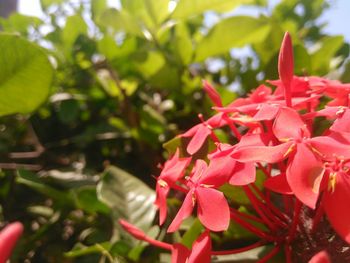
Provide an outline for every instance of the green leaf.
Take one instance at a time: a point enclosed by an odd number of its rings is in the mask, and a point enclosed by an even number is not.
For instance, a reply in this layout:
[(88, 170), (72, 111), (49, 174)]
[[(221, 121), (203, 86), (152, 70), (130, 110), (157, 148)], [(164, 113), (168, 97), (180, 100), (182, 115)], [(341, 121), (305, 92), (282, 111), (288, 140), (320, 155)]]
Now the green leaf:
[(326, 37), (324, 38), (318, 43), (317, 44), (319, 48), (311, 56), (312, 70), (313, 70), (312, 74), (323, 75), (328, 73), (330, 68), (332, 58), (334, 57), (336, 53), (342, 46), (344, 41), (344, 37), (342, 36), (334, 36), (330, 37)]
[(350, 81), (350, 59), (346, 64), (344, 68), (344, 70), (340, 80), (343, 82), (349, 83)]
[(189, 33), (189, 31), (186, 24), (184, 23), (178, 23), (175, 28), (175, 40), (174, 44), (175, 46), (175, 50), (178, 54), (180, 58), (182, 63), (185, 65), (189, 64), (191, 62), (193, 53), (193, 47), (191, 37)]
[(97, 193), (99, 199), (112, 209), (116, 227), (120, 225), (116, 221), (122, 218), (142, 229), (145, 231), (149, 230), (155, 215), (156, 209), (153, 203), (155, 199), (155, 194), (153, 190), (136, 177), (119, 168), (114, 166), (109, 166), (105, 172), (102, 181), (98, 184)]
[(98, 18), (107, 8), (107, 0), (94, 0), (96, 1), (91, 1), (91, 9), (92, 17), (94, 20)]
[(208, 57), (218, 55), (230, 51), (231, 48), (238, 47), (242, 47), (249, 44), (260, 43), (266, 38), (270, 30), (270, 26), (267, 20), (262, 18), (255, 18), (247, 16), (236, 16), (223, 20), (215, 25), (205, 37), (198, 43), (195, 61), (201, 61)]
[(18, 183), (23, 184), (44, 195), (56, 200), (63, 202), (71, 203), (71, 196), (66, 192), (58, 190), (42, 182), (40, 178), (35, 174), (31, 172), (24, 170), (19, 170), (17, 173), (17, 178), (16, 178)]
[(182, 238), (181, 243), (189, 248), (191, 248), (193, 243), (197, 238), (200, 234), (204, 228), (200, 222), (198, 218), (196, 218), (191, 226), (185, 233)]
[[(234, 186), (230, 184), (224, 184), (224, 185), (220, 187), (220, 191), (222, 191), (227, 198), (233, 202), (242, 205), (249, 205), (250, 201), (248, 197), (246, 196), (244, 191), (241, 186)], [(266, 178), (266, 177), (261, 170), (257, 170), (256, 175), (256, 179), (255, 183), (257, 187), (261, 190), (263, 188), (263, 184)]]
[(169, 14), (168, 8), (169, 0), (121, 0), (123, 8), (132, 14), (140, 20), (146, 27), (151, 28), (160, 25)]
[(99, 200), (98, 199), (95, 187), (82, 187), (72, 191), (75, 195), (75, 199), (77, 206), (78, 207), (90, 213), (93, 213), (98, 212), (106, 214), (110, 213), (110, 209), (103, 203)]
[(75, 122), (78, 118), (80, 113), (80, 106), (78, 101), (73, 99), (69, 100), (64, 100), (59, 104), (58, 115), (59, 119), (64, 123), (67, 124)]
[(144, 36), (142, 32), (141, 28), (136, 18), (130, 13), (125, 10), (120, 11), (113, 8), (111, 8), (104, 11), (99, 20), (98, 23), (99, 24), (103, 26), (118, 32), (121, 31), (134, 35), (143, 37)]
[(63, 0), (40, 0), (42, 8), (45, 9), (46, 9), (50, 6), (54, 4), (61, 4), (65, 1)]
[(29, 113), (33, 111), (45, 101), (49, 93), (53, 75), (53, 69), (46, 55), (41, 48), (30, 42), (17, 36), (8, 34), (0, 34), (0, 116), (15, 113)]
[(304, 72), (309, 73), (311, 70), (311, 59), (306, 49), (303, 45), (297, 45), (293, 47), (294, 57), (294, 69), (295, 75), (303, 75), (306, 73)]
[(207, 11), (227, 12), (242, 4), (251, 4), (258, 3), (258, 1), (250, 0), (193, 0), (189, 1), (187, 0), (180, 0), (177, 5), (173, 13), (172, 17), (177, 19), (186, 18), (193, 15), (197, 15)]
[(105, 243), (101, 243), (90, 246), (86, 246), (79, 243), (76, 244), (74, 248), (70, 251), (65, 253), (65, 257), (71, 258), (80, 257), (86, 255), (94, 254), (98, 253), (103, 254), (107, 253), (108, 255), (108, 250), (110, 249), (111, 245), (109, 242), (103, 242)]
[(22, 15), (18, 13), (15, 13), (6, 19), (2, 18), (0, 18), (0, 24), (3, 30), (3, 31), (12, 32), (18, 32), (22, 34), (26, 34), (29, 26), (33, 26), (36, 27), (38, 26), (43, 22), (37, 17)]
[(79, 35), (83, 35), (87, 34), (87, 25), (84, 20), (80, 15), (74, 15), (67, 18), (66, 24), (62, 32), (62, 40), (67, 52), (71, 52), (72, 47)]
[(152, 51), (147, 54), (147, 57), (145, 61), (138, 63), (137, 62), (137, 67), (140, 72), (143, 76), (147, 78), (150, 77), (158, 72), (163, 66), (165, 64), (165, 60), (161, 53), (154, 51), (152, 53)]
[(165, 150), (171, 155), (175, 153), (177, 148), (183, 148), (182, 143), (182, 138), (177, 136), (166, 142), (162, 145)]

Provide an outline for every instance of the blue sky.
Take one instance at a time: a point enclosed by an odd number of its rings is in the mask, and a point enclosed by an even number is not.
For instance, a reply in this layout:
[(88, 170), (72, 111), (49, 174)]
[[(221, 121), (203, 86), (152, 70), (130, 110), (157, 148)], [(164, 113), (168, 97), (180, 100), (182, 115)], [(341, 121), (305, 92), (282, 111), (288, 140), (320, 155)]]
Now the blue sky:
[[(331, 8), (322, 16), (321, 21), (327, 21), (328, 24), (325, 30), (328, 34), (337, 35), (337, 34), (344, 35), (347, 42), (350, 42), (350, 17), (349, 13), (350, 9), (350, 0), (332, 0)], [(19, 0), (19, 12), (29, 15), (40, 16), (42, 13), (40, 6), (40, 0)], [(118, 6), (118, 0), (108, 0), (108, 3), (112, 6)], [(270, 0), (271, 4), (272, 3), (280, 2), (277, 0)]]

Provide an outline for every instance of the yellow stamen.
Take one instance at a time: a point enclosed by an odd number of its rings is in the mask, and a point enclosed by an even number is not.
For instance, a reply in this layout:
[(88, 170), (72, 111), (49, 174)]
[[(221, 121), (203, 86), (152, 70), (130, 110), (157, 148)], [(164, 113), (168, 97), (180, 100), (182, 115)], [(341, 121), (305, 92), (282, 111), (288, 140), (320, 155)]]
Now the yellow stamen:
[(337, 173), (333, 172), (331, 173), (330, 173), (328, 185), (328, 191), (331, 191), (333, 193), (335, 189), (336, 179)]
[(165, 180), (160, 179), (159, 178), (158, 183), (162, 188), (163, 186), (163, 188), (168, 186), (167, 182), (163, 181)]

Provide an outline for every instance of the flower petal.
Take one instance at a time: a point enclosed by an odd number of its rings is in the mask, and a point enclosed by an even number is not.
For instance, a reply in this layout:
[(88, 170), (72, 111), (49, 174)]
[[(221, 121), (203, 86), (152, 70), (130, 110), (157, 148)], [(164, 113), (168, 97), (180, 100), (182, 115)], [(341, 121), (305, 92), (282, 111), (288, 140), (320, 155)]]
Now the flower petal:
[(275, 120), (273, 127), (273, 131), (276, 137), (280, 140), (284, 140), (293, 138), (294, 139), (298, 139), (304, 137), (310, 137), (310, 134), (307, 128), (307, 126), (296, 111), (290, 108), (281, 108)]
[(227, 230), (230, 220), (230, 213), (228, 204), (225, 198), (223, 193), (217, 190), (209, 188), (203, 187), (197, 187), (196, 192), (198, 203), (198, 217), (204, 226), (209, 229), (213, 231), (222, 231)]
[(285, 90), (286, 89), (290, 89), (290, 85), (292, 81), (294, 72), (294, 67), (293, 50), (291, 38), (289, 33), (287, 31), (284, 36), (280, 50), (278, 62), (278, 70), (280, 78), (284, 85)]
[(191, 215), (193, 210), (194, 206), (193, 198), (194, 192), (192, 189), (186, 196), (182, 204), (182, 205), (177, 214), (170, 225), (167, 231), (168, 232), (175, 232), (179, 227), (184, 219), (185, 219)]
[(275, 163), (280, 161), (286, 158), (289, 152), (293, 151), (294, 143), (292, 142), (288, 142), (275, 146), (255, 146), (241, 147), (234, 151), (231, 156), (235, 159), (241, 162), (257, 162), (259, 161), (271, 163)]
[(348, 144), (344, 144), (329, 136), (319, 136), (308, 140), (308, 141), (312, 147), (314, 149), (324, 157), (322, 158), (334, 158), (334, 155), (338, 157), (349, 158), (350, 158), (350, 148)]
[(206, 231), (200, 235), (194, 243), (192, 247), (192, 250), (188, 260), (188, 263), (210, 263), (211, 261), (211, 251), (212, 247), (211, 243), (211, 239), (209, 235), (209, 231)]
[(207, 94), (215, 105), (215, 106), (220, 107), (224, 106), (223, 105), (219, 94), (215, 89), (214, 87), (209, 84), (209, 82), (204, 80), (203, 83), (203, 87)]
[(186, 263), (187, 260), (189, 256), (191, 251), (186, 247), (183, 245), (179, 243), (177, 243), (173, 245), (171, 253), (172, 254), (171, 259), (171, 263)]
[(283, 173), (269, 178), (264, 182), (264, 186), (269, 189), (275, 192), (282, 194), (293, 194), (293, 192), (290, 187), (288, 183), (286, 178), (286, 174)]
[(320, 186), (324, 173), (323, 165), (321, 161), (317, 159), (314, 153), (304, 144), (300, 143), (301, 144), (297, 144), (297, 149), (295, 155), (291, 159), (288, 165), (286, 173), (288, 183), (293, 192), (298, 199), (303, 203), (313, 209), (314, 209), (319, 195)]
[(249, 184), (255, 182), (256, 175), (256, 171), (255, 164), (251, 162), (246, 163), (236, 162), (234, 173), (231, 177), (229, 181), (230, 185), (240, 186)]
[(350, 197), (350, 182), (348, 178), (341, 175), (337, 175), (335, 187), (333, 192), (327, 191), (325, 194), (324, 203), (325, 211), (331, 224), (336, 231), (344, 240), (350, 244), (350, 211), (349, 207)]
[(199, 125), (196, 131), (187, 147), (187, 152), (192, 155), (196, 153), (201, 147), (205, 141), (208, 136), (209, 136), (211, 132), (209, 128), (204, 124), (200, 124), (202, 125)]
[(319, 252), (312, 257), (308, 263), (331, 263), (330, 257), (329, 257), (328, 253), (324, 250), (323, 250)]
[(166, 199), (170, 189), (169, 187), (165, 182), (163, 183), (158, 180), (157, 182), (156, 189), (156, 199), (154, 203), (158, 208), (159, 210), (159, 223), (161, 226), (164, 222), (166, 218), (167, 212), (167, 203)]
[(17, 241), (21, 235), (23, 231), (23, 225), (19, 222), (15, 222), (6, 226), (0, 233), (0, 262), (3, 263), (7, 262), (7, 261), (11, 255), (12, 251), (14, 248)]
[(218, 157), (211, 159), (209, 165), (207, 170), (206, 168), (205, 174), (199, 179), (200, 183), (204, 184), (213, 185), (216, 187), (218, 187), (222, 185), (227, 182), (227, 181), (232, 174), (235, 167), (236, 161), (229, 155), (225, 155), (227, 156)]
[(259, 121), (267, 120), (271, 120), (275, 118), (280, 108), (280, 106), (275, 104), (263, 104), (257, 113), (253, 116), (254, 120)]

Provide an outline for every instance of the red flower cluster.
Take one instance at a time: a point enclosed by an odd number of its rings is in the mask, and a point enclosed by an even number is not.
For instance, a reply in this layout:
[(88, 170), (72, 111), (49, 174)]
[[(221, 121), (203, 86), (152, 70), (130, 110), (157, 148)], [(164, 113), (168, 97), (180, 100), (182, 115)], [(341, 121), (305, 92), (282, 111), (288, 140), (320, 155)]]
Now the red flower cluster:
[[(262, 84), (245, 98), (237, 99), (227, 106), (223, 106), (220, 96), (212, 86), (204, 81), (204, 88), (215, 106), (216, 114), (207, 120), (203, 120), (197, 125), (179, 136), (189, 138), (186, 157), (181, 158), (179, 149), (166, 163), (157, 181), (156, 190), (157, 194), (156, 205), (159, 209), (161, 226), (165, 221), (167, 214), (167, 204), (166, 199), (170, 189), (184, 193), (184, 198), (180, 208), (168, 228), (168, 233), (178, 230), (183, 220), (192, 215), (197, 216), (205, 230), (193, 244), (191, 249), (179, 244), (170, 244), (151, 239), (140, 231), (123, 221), (121, 223), (125, 229), (137, 238), (171, 251), (173, 262), (209, 262), (212, 255), (236, 253), (269, 243), (275, 246), (260, 262), (266, 262), (284, 248), (286, 262), (291, 262), (291, 243), (299, 232), (300, 216), (303, 205), (315, 211), (314, 228), (322, 215), (326, 216), (335, 230), (346, 242), (350, 243), (350, 210), (347, 203), (350, 199), (350, 85), (317, 77), (302, 77), (294, 76), (293, 67), (293, 53), (290, 35), (286, 32), (281, 48), (278, 67), (280, 79), (268, 82), (274, 89)], [(214, 251), (211, 246), (210, 231), (218, 232), (227, 230), (232, 219), (261, 239), (256, 243), (244, 248), (224, 251)], [(242, 187), (254, 210), (254, 215), (241, 212), (230, 203), (220, 189), (225, 184)], [(206, 141), (212, 141), (217, 148), (204, 159), (198, 159), (194, 157)], [(259, 189), (255, 184), (257, 170), (262, 171), (266, 177), (264, 190)], [(232, 140), (228, 142), (221, 142), (215, 132), (218, 128), (227, 131)], [(280, 194), (284, 203), (283, 209), (271, 199), (271, 192)], [(251, 222), (257, 222), (265, 226), (264, 231)], [(323, 123), (326, 128), (321, 131), (316, 123)], [(312, 262), (316, 262), (323, 254), (314, 257)]]

